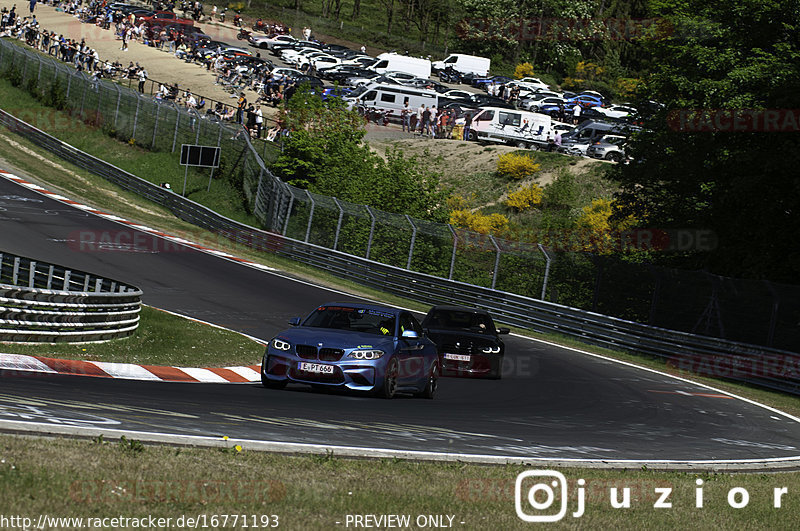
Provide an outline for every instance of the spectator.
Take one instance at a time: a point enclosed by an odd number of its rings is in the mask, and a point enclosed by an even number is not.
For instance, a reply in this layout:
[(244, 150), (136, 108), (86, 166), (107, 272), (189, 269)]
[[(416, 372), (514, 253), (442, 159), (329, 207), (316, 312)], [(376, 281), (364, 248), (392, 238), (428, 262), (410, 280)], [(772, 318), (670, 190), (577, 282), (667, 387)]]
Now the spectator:
[(148, 73), (145, 68), (141, 67), (138, 72), (138, 80), (139, 78), (138, 88), (140, 93), (144, 93), (145, 83), (148, 77)]
[(582, 110), (581, 106), (579, 102), (576, 102), (575, 105), (572, 110), (573, 112), (573, 124), (577, 125), (579, 123), (581, 111)]

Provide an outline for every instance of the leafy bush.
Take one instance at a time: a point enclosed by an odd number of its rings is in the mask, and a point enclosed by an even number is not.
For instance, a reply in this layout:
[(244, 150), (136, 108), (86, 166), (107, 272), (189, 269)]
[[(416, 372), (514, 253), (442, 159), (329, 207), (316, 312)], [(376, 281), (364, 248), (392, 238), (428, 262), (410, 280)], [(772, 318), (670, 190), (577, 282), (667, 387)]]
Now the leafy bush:
[(505, 204), (509, 207), (518, 211), (523, 211), (529, 208), (537, 206), (542, 202), (543, 194), (542, 188), (535, 183), (531, 183), (530, 185), (521, 188), (509, 194)]
[(509, 177), (516, 180), (522, 180), (533, 175), (541, 169), (540, 165), (534, 161), (531, 156), (519, 154), (513, 152), (502, 155), (498, 158), (497, 169), (498, 173)]
[(522, 62), (524, 63), (517, 64), (515, 68), (514, 75), (515, 79), (521, 79), (525, 77), (533, 76), (534, 72), (533, 65), (529, 62)]
[(485, 215), (478, 212), (471, 212), (468, 210), (453, 210), (450, 215), (450, 224), (461, 227), (465, 227), (477, 233), (497, 235), (502, 233), (508, 229), (509, 221), (505, 216), (495, 213), (489, 215)]

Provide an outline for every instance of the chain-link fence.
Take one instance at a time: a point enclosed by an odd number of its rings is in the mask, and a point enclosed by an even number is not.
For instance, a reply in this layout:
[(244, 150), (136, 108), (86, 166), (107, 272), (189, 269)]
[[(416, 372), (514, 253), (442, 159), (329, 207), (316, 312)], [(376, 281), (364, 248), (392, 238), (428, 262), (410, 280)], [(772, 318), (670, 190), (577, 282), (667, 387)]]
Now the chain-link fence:
[(665, 328), (795, 351), (800, 343), (800, 287), (766, 282), (730, 279), (706, 273), (674, 270), (645, 264), (623, 262), (616, 257), (586, 253), (549, 250), (541, 245), (515, 242), (351, 203), (290, 186), (273, 176), (263, 162), (278, 155), (279, 147), (265, 144), (260, 154), (240, 126), (215, 121), (108, 81), (94, 80), (51, 58), (2, 40), (0, 44), (0, 66), (7, 77), (14, 75), (22, 88), (35, 83), (38, 89), (64, 95), (63, 108), (121, 140), (155, 151), (176, 152), (182, 143), (221, 146), (220, 174), (242, 191), (244, 202), (265, 229), (299, 240), (379, 262), (461, 282), (555, 302), (567, 306)]

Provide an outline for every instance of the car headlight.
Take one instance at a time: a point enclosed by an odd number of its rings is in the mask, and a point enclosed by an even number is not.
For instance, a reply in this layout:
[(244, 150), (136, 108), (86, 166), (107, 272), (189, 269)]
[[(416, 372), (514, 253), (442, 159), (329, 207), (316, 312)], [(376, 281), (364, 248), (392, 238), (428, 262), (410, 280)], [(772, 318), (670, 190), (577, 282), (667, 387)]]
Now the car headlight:
[(385, 353), (384, 351), (380, 350), (353, 350), (347, 357), (360, 360), (373, 360), (381, 358)]
[(272, 341), (272, 347), (278, 350), (287, 351), (291, 349), (291, 343), (282, 340), (275, 337)]
[(486, 354), (497, 354), (501, 351), (499, 346), (488, 346), (482, 348), (482, 352)]

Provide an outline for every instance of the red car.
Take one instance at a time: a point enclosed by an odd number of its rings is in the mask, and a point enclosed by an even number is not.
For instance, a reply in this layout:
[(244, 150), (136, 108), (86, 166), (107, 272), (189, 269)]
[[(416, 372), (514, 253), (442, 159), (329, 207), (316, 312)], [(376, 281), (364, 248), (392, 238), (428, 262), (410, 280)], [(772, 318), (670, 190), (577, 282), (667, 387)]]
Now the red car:
[(193, 25), (194, 23), (193, 19), (180, 18), (173, 12), (161, 11), (157, 11), (154, 15), (150, 16), (137, 18), (137, 23), (144, 22), (147, 24), (156, 24), (163, 26), (170, 24), (177, 24)]

